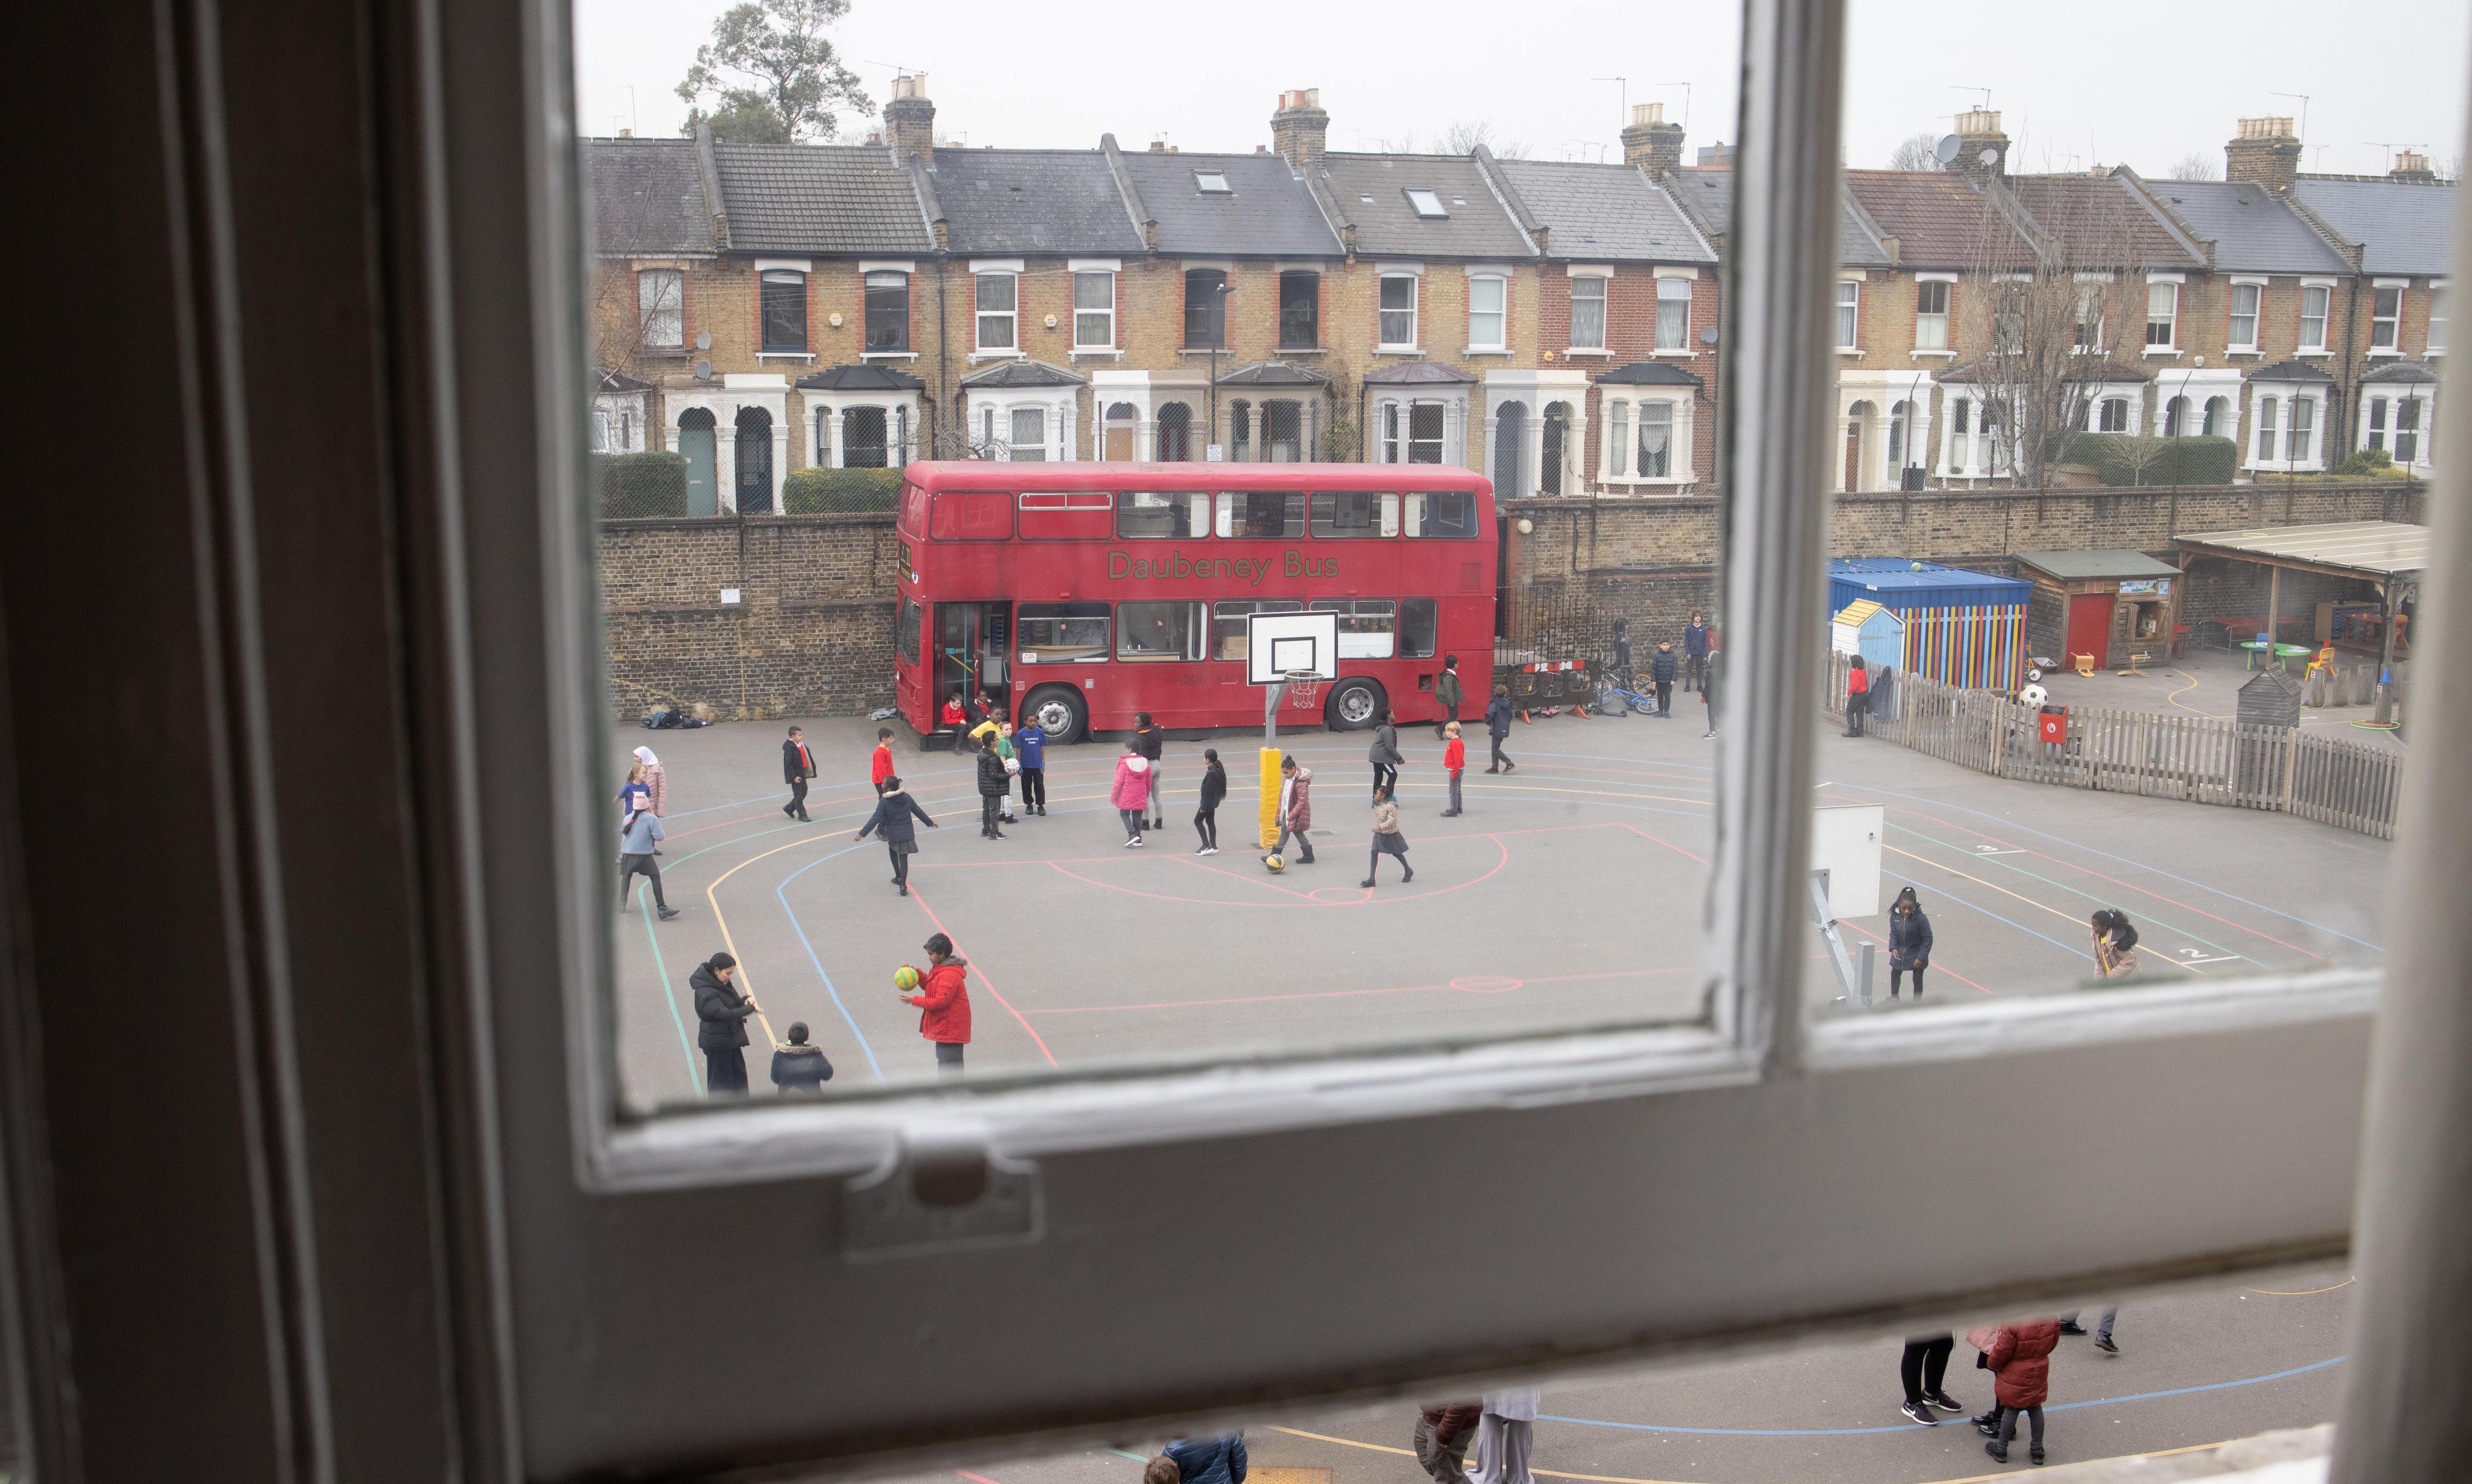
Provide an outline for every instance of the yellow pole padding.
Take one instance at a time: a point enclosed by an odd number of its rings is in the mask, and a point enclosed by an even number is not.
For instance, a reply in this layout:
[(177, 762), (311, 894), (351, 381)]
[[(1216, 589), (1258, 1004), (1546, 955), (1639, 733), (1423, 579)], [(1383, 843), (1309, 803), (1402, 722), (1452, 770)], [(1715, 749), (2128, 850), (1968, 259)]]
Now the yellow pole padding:
[(1268, 851), (1276, 845), (1280, 832), (1279, 806), (1281, 791), (1281, 750), (1274, 747), (1260, 748), (1261, 765), (1259, 814), (1260, 847)]

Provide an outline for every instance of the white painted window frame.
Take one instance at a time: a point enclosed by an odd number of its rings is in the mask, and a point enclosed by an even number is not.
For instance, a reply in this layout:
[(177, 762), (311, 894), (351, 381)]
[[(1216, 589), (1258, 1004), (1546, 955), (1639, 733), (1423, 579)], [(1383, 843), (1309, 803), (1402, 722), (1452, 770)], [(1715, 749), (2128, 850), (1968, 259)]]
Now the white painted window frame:
[[(2373, 357), (2399, 357), (2403, 355), (2403, 324), (2408, 305), (2410, 283), (2409, 278), (2380, 277), (2372, 281), (2370, 326), (2366, 355)], [(2394, 310), (2391, 316), (2379, 314), (2377, 306), (2378, 297), (2389, 292), (2394, 295)], [(2381, 325), (2386, 326), (2391, 339), (2382, 346), (2378, 342)]]
[[(2296, 354), (2303, 356), (2331, 354), (2329, 345), (2333, 298), (2338, 282), (2331, 278), (2304, 278), (2299, 281), (2300, 296)], [(2308, 312), (2309, 298), (2313, 291), (2321, 294), (2321, 310), (2318, 317), (2318, 335), (2315, 342), (2306, 338), (2310, 318)]]
[[(1471, 270), (1467, 275), (1467, 301), (1468, 318), (1467, 350), (1472, 354), (1508, 352), (1509, 347), (1509, 332), (1510, 320), (1510, 275), (1504, 271)], [(1492, 284), (1499, 296), (1498, 308), (1489, 312), (1496, 320), (1496, 334), (1491, 341), (1479, 341), (1476, 328), (1478, 313), (1476, 299), (1479, 284)]]
[(1835, 347), (1841, 354), (1860, 354), (1861, 309), (1863, 283), (1860, 279), (1841, 276), (1834, 289), (1835, 297), (1832, 308), (1832, 329)]
[[(1652, 324), (1652, 356), (1687, 357), (1696, 353), (1693, 343), (1693, 300), (1696, 290), (1697, 270), (1676, 270), (1660, 267), (1653, 271), (1656, 290)], [(1678, 343), (1668, 344), (1665, 338), (1666, 309), (1669, 304), (1678, 305), (1681, 324)]]
[[(1928, 356), (1950, 356), (1954, 354), (1953, 325), (1955, 292), (1959, 274), (1938, 272), (1919, 272), (1913, 277), (1915, 287), (1915, 321), (1914, 354)], [(1941, 310), (1927, 314), (1922, 307), (1925, 295), (1924, 285), (1941, 285)], [(1938, 321), (1941, 344), (1928, 345), (1923, 343), (1922, 327), (1927, 319)]]
[(2451, 331), (2451, 319), (2446, 311), (2449, 280), (2442, 276), (2431, 280), (2428, 286), (2430, 304), (2428, 314), (2424, 356), (2437, 359), (2445, 354)]
[[(2262, 276), (2234, 275), (2229, 279), (2226, 303), (2226, 355), (2254, 355), (2260, 353), (2264, 311), (2270, 281)], [(2249, 334), (2246, 341), (2232, 339), (2233, 327), (2241, 317), (2237, 307), (2244, 290), (2253, 295), (2249, 315)]]
[[(1686, 389), (1608, 388), (1600, 412), (1599, 484), (1615, 489), (1675, 488), (1695, 483), (1693, 401)], [(1672, 409), (1671, 444), (1668, 454), (1668, 473), (1657, 477), (1641, 474), (1638, 461), (1642, 409), (1659, 405)], [(1622, 449), (1622, 459), (1614, 458), (1618, 444)], [(1611, 473), (1619, 460), (1623, 473)]]
[[(1573, 299), (1574, 307), (1571, 317), (1572, 332), (1568, 338), (1568, 351), (1580, 354), (1605, 354), (1609, 352), (1610, 329), (1610, 287), (1614, 274), (1611, 266), (1572, 265), (1567, 275)], [(1593, 342), (1581, 342), (1577, 332), (1578, 316), (1576, 307), (1582, 283), (1593, 285), (1598, 308), (1598, 329)]]
[[(1069, 269), (1073, 290), (1071, 312), (1073, 316), (1073, 352), (1113, 351), (1117, 348), (1119, 291), (1119, 274), (1116, 269), (1082, 265), (1076, 262)], [(1108, 288), (1108, 302), (1104, 312), (1108, 332), (1103, 341), (1084, 342), (1082, 337), (1082, 318), (1084, 314), (1097, 315), (1104, 311), (1083, 308), (1080, 302), (1080, 289), (1085, 277), (1104, 278)]]
[[(1017, 267), (998, 266), (983, 268), (974, 263), (971, 273), (972, 314), (973, 331), (971, 344), (971, 358), (1019, 356), (1022, 352), (1022, 318), (1020, 286), (1023, 273)], [(1010, 284), (1013, 301), (1009, 309), (989, 310), (983, 305), (985, 283), (993, 278), (1003, 278)], [(1009, 343), (986, 344), (986, 322), (998, 318), (1011, 320), (1011, 335)]]
[[(2242, 435), (2243, 467), (2259, 472), (2313, 472), (2324, 469), (2330, 431), (2327, 415), (2328, 389), (2318, 386), (2279, 383), (2251, 383), (2250, 414)], [(2291, 457), (2291, 440), (2294, 425), (2293, 407), (2300, 402), (2310, 405), (2311, 448), (2306, 459), (2294, 459)], [(2259, 440), (2270, 415), (2272, 420), (2272, 454), (2259, 458)]]
[[(2151, 272), (2147, 275), (2147, 306), (2143, 317), (2145, 344), (2142, 353), (2146, 356), (2176, 356), (2181, 352), (2177, 340), (2180, 298), (2186, 276), (2176, 272)], [(2153, 291), (2159, 287), (2168, 287), (2170, 304), (2164, 319), (2166, 338), (2161, 343), (2152, 342), (2151, 337), (2155, 320), (2153, 309)]]
[[(1080, 1430), (1341, 1387), (1363, 1390), (1705, 1343), (1774, 1340), (2028, 1300), (2121, 1291), (2180, 1274), (2246, 1269), (2340, 1254), (2348, 1230), (2373, 973), (2145, 985), (2091, 996), (2027, 997), (1815, 1024), (1804, 1019), (1808, 836), (1826, 503), (1808, 500), (1831, 454), (1825, 283), (1834, 278), (1842, 8), (1833, 0), (1748, 0), (1731, 272), (1747, 302), (1730, 316), (1732, 541), (1724, 554), (1730, 707), (1716, 780), (1718, 851), (1700, 915), (1708, 1013), (1699, 1021), (1073, 1079), (984, 1082), (858, 1100), (624, 1121), (610, 1021), (597, 623), (584, 541), (539, 542), (545, 585), (474, 583), (471, 708), (477, 810), (471, 846), (490, 921), (471, 992), (492, 1046), (559, 1048), (558, 1072), (499, 1075), (484, 1099), (493, 1206), (475, 1219), (511, 1293), (505, 1450), (536, 1476), (697, 1472), (995, 1440), (1034, 1418)], [(468, 464), (473, 507), (542, 498), (553, 531), (585, 519), (573, 410), (582, 399), (581, 230), (562, 120), (544, 104), (525, 153), (547, 201), (531, 275), (566, 312), (539, 317), (537, 439), (548, 457)], [(841, 1247), (841, 1181), (990, 1157), (1021, 1164), (1045, 1208), (1037, 1239), (858, 1261)], [(1201, 1174), (1223, 1189), (1278, 1189), (1298, 1223), (1157, 1221), (1159, 1181)], [(1371, 1174), (1441, 1165), (1487, 1170), (1488, 1197), (1439, 1224)], [(1919, 1162), (1878, 1131), (1964, 1106), (1968, 1146), (1999, 1157)], [(749, 1302), (724, 1327), (679, 1292), (681, 1253), (722, 1263)], [(1467, 1253), (1542, 1257), (1517, 1284), (1468, 1282)], [(547, 664), (486, 640), (545, 629)], [(1914, 1210), (1937, 1213), (1928, 1251), (1915, 1252)], [(1121, 1323), (1176, 1307), (1177, 1326)], [(1744, 1169), (1759, 1170), (1760, 1201), (1741, 1200)]]
[[(1377, 353), (1414, 353), (1419, 350), (1421, 342), (1421, 270), (1395, 266), (1385, 266), (1377, 271), (1375, 305)], [(1382, 301), (1383, 291), (1391, 280), (1407, 280), (1411, 284), (1410, 304), (1405, 312), (1409, 317), (1409, 337), (1404, 341), (1389, 339), (1383, 333), (1385, 317), (1402, 312), (1385, 308)]]
[[(658, 349), (683, 349), (685, 345), (685, 270), (682, 265), (663, 264), (644, 264), (636, 266), (636, 308), (639, 341), (645, 347)], [(677, 302), (673, 309), (678, 325), (676, 339), (654, 340), (650, 328), (654, 310), (647, 307), (645, 296), (648, 282), (654, 274), (666, 275), (677, 284)]]

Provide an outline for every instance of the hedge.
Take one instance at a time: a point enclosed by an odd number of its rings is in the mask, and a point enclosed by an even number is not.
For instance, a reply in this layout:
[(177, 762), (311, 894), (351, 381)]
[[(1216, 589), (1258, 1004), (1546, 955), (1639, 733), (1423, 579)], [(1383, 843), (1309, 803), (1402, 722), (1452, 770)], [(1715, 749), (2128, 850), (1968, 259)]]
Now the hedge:
[(782, 510), (793, 515), (889, 511), (896, 508), (904, 475), (900, 469), (883, 468), (840, 469), (808, 467), (788, 474), (782, 487)]
[(2217, 485), (2233, 483), (2237, 469), (2239, 449), (2234, 439), (2218, 436), (2163, 437), (2120, 434), (2080, 434), (2066, 440), (2065, 461), (2091, 468), (2104, 486)]
[(688, 512), (687, 459), (676, 452), (646, 452), (592, 456), (593, 472), (598, 482), (601, 515), (605, 518), (684, 517)]

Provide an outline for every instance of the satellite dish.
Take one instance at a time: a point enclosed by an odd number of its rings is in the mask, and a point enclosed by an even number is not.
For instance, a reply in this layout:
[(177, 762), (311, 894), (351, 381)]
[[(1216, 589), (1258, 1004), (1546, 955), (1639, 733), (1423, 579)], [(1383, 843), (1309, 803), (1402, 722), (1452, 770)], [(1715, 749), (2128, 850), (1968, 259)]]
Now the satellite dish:
[(694, 367), (694, 374), (699, 381), (707, 381), (711, 379), (712, 373), (712, 366), (710, 361), (699, 361)]
[(1999, 152), (1995, 147), (1986, 146), (1978, 153), (1979, 163), (1985, 167), (1991, 167), (1998, 164), (2000, 157)]
[(700, 332), (697, 338), (697, 349), (701, 350), (709, 350), (711, 346), (711, 336), (709, 331)]
[(1959, 136), (1953, 133), (1941, 137), (1936, 145), (1934, 154), (1940, 164), (1947, 165), (1955, 162), (1961, 149), (1961, 143)]
[(1709, 326), (1700, 331), (1700, 338), (1704, 344), (1715, 345), (1719, 339), (1719, 330), (1714, 326)]

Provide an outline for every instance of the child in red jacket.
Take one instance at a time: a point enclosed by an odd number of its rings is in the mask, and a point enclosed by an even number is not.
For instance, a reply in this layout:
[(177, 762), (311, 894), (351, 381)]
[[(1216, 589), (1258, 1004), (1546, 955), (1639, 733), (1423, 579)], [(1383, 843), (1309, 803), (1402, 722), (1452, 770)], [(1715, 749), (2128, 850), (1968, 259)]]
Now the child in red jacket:
[(1449, 780), (1449, 805), (1442, 813), (1442, 817), (1455, 817), (1462, 813), (1462, 786), (1465, 764), (1465, 749), (1459, 721), (1451, 720), (1443, 728), (1446, 741), (1442, 761)]
[(886, 779), (893, 775), (894, 767), (891, 742), (893, 733), (890, 727), (881, 727), (878, 734), (878, 742), (872, 753), (870, 769), (872, 787), (878, 794), (882, 793)]
[(935, 1046), (938, 1072), (957, 1075), (963, 1072), (964, 1047), (970, 1040), (971, 1015), (965, 981), (966, 962), (956, 956), (950, 937), (939, 931), (929, 938), (923, 946), (931, 961), (917, 994), (899, 994), (904, 1002), (921, 1008), (920, 1034)]
[(1998, 1462), (2007, 1463), (2009, 1445), (2014, 1438), (2018, 1414), (2024, 1411), (2031, 1423), (2030, 1458), (2034, 1465), (2044, 1463), (2044, 1404), (2048, 1398), (2050, 1356), (2056, 1347), (2060, 1328), (2056, 1319), (2046, 1317), (2009, 1322), (1970, 1331), (1967, 1338), (1984, 1351), (1980, 1363), (1994, 1374), (1996, 1405), (1991, 1419), (1977, 1418), (1977, 1429), (1991, 1437), (1985, 1450)]

